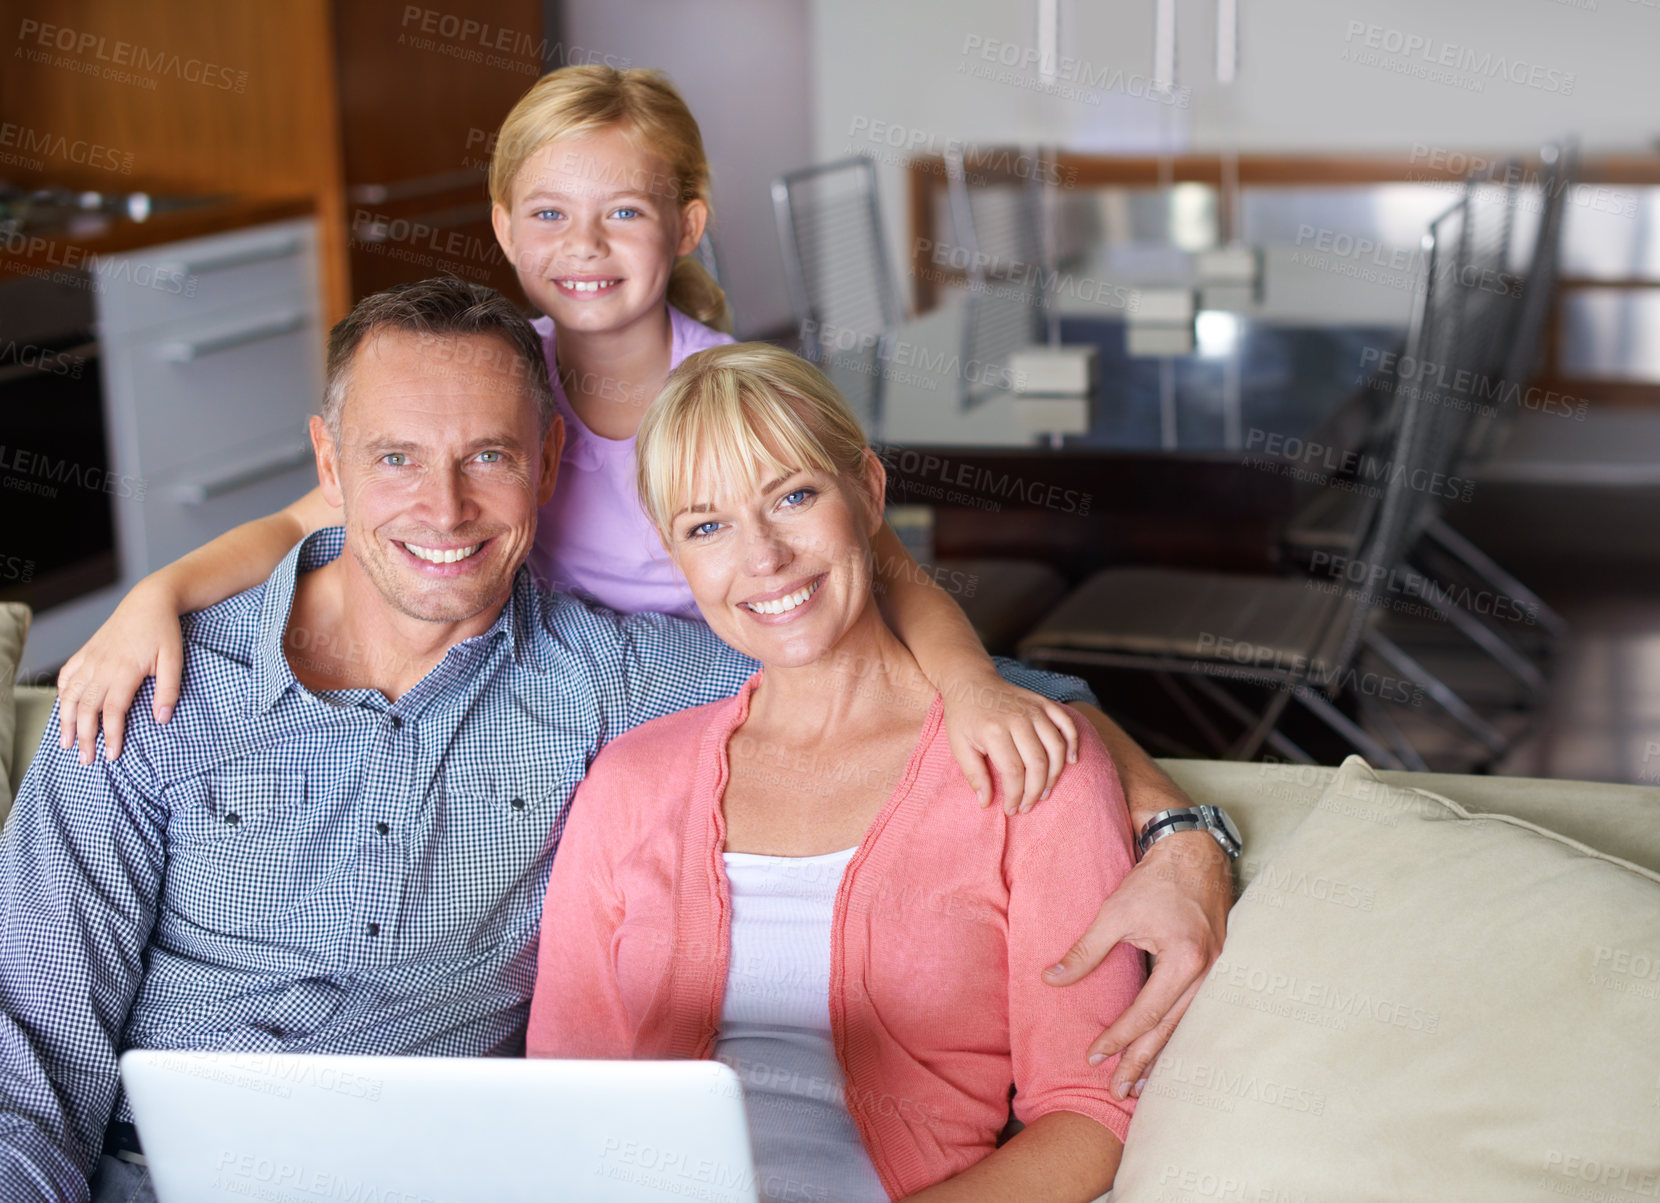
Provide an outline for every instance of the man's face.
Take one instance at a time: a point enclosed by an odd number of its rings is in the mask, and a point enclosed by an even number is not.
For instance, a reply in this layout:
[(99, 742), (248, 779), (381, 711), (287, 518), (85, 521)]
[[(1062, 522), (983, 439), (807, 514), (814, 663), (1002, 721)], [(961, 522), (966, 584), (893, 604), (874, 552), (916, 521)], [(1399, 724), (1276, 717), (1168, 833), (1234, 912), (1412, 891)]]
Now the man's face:
[(385, 329), (366, 338), (352, 361), (337, 446), (332, 444), (320, 418), (311, 420), (324, 496), (344, 509), (347, 549), (387, 604), (401, 615), (432, 622), (462, 622), (505, 602), (517, 569), (526, 559), (534, 537), (538, 507), (552, 496), (563, 437), (561, 421), (540, 436), (535, 405), (526, 393), (525, 366), (502, 338), (486, 335), (436, 337)]

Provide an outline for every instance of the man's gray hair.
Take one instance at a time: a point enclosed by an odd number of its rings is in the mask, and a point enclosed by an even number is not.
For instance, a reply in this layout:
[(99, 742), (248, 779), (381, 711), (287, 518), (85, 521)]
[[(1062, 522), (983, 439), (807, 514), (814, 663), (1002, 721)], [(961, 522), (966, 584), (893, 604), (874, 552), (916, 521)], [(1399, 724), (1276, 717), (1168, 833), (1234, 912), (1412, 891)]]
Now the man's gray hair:
[[(326, 381), (321, 413), (332, 439), (339, 445), (343, 408), (356, 352), (370, 336), (381, 330), (398, 330), (419, 335), (423, 342), (446, 343), (445, 352), (457, 363), (506, 365), (537, 409), (538, 433), (545, 433), (556, 413), (541, 339), (525, 317), (505, 298), (490, 287), (444, 276), (399, 285), (363, 298), (331, 331), (327, 354)], [(499, 353), (457, 348), (452, 340), (457, 336), (492, 335), (502, 344)]]

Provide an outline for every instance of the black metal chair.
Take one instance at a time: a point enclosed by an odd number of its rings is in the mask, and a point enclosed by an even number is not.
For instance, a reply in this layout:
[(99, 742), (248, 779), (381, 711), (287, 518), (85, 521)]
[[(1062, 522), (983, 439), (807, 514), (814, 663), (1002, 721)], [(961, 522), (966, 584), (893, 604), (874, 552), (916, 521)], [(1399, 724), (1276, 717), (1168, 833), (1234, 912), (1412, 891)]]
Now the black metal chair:
[(1042, 180), (1046, 173), (1042, 152), (1035, 149), (1019, 157), (1036, 165), (1021, 176), (994, 177), (978, 169), (972, 182), (960, 147), (951, 147), (943, 154), (953, 237), (952, 256), (966, 262), (967, 294), (964, 303), (961, 363), (974, 366), (965, 380), (964, 397), (972, 402), (982, 390), (978, 383), (1001, 378), (999, 373), (985, 370), (1003, 365), (1013, 351), (1042, 342), (1047, 325), (1051, 257), (1045, 245), (1045, 219)]
[(772, 182), (772, 196), (789, 290), (798, 320), (802, 355), (824, 369), (877, 439), (883, 428), (884, 381), (892, 355), (894, 334), (906, 315), (887, 246), (878, 203), (874, 162), (864, 155), (789, 172)]
[[(1508, 750), (1507, 739), (1441, 681), (1376, 628), (1384, 597), (1369, 588), (1329, 590), (1309, 577), (1255, 577), (1189, 570), (1133, 567), (1106, 570), (1091, 577), (1019, 644), (1022, 657), (1035, 664), (1099, 666), (1152, 672), (1226, 758), (1251, 758), (1265, 746), (1292, 760), (1312, 759), (1278, 728), (1285, 709), (1294, 700), (1368, 758), (1393, 767), (1424, 768), (1425, 762), (1374, 696), (1368, 703), (1362, 655), (1376, 657), (1433, 700), (1494, 759)], [(1445, 417), (1433, 396), (1396, 378), (1380, 428), (1383, 455), (1361, 461), (1377, 482), (1356, 557), (1362, 565), (1401, 565), (1430, 498), (1420, 474), (1438, 460)], [(1432, 223), (1424, 241), (1423, 276), (1407, 344), (1409, 358), (1454, 364), (1475, 362), (1460, 350), (1486, 344), (1494, 309), (1470, 305), (1472, 189), (1466, 187), (1456, 203)], [(1221, 684), (1231, 678), (1270, 690), (1266, 703), (1257, 714)], [(1337, 705), (1341, 700), (1373, 713), (1382, 736), (1374, 735)], [(1241, 728), (1229, 738), (1198, 703), (1201, 698)]]

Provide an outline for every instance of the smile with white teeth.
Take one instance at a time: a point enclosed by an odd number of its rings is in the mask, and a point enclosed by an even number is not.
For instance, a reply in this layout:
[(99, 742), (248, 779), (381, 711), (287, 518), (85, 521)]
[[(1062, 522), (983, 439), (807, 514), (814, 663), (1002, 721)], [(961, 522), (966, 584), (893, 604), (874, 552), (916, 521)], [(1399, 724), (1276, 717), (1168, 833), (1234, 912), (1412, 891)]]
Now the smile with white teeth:
[(789, 595), (768, 601), (743, 603), (753, 611), (762, 614), (773, 615), (785, 613), (797, 608), (816, 592), (822, 582), (821, 578)]
[(453, 563), (469, 557), (475, 553), (482, 544), (475, 544), (464, 547), (448, 549), (432, 549), (405, 542), (401, 545), (411, 554), (424, 561), (441, 564)]
[(581, 292), (595, 292), (608, 290), (618, 284), (621, 280), (562, 280), (559, 284), (568, 289)]

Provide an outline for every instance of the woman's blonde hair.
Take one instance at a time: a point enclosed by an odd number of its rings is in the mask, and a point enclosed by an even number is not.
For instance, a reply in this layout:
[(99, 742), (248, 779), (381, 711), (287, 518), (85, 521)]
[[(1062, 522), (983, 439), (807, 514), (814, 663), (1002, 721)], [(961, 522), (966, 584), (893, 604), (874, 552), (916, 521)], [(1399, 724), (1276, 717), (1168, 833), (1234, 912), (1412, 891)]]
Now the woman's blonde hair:
[[(663, 72), (641, 68), (621, 70), (598, 64), (568, 66), (546, 74), (521, 97), (498, 130), (488, 178), (492, 201), (510, 207), (513, 182), (528, 159), (546, 144), (619, 128), (642, 147), (669, 163), (671, 198), (683, 205), (696, 199), (709, 206), (709, 166), (697, 123), (681, 96)], [(673, 269), (667, 291), (667, 302), (702, 323), (730, 332), (730, 321), (724, 292), (700, 262), (691, 255), (679, 257)]]
[(816, 367), (791, 353), (766, 343), (738, 343), (709, 348), (687, 357), (671, 374), (643, 418), (636, 438), (637, 486), (645, 512), (667, 544), (675, 515), (691, 504), (714, 500), (718, 489), (759, 488), (766, 478), (804, 470), (828, 471), (857, 485), (864, 483), (866, 439), (859, 422), (833, 384)]

